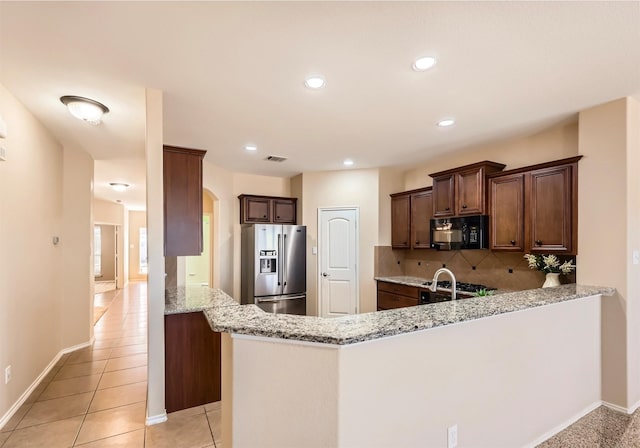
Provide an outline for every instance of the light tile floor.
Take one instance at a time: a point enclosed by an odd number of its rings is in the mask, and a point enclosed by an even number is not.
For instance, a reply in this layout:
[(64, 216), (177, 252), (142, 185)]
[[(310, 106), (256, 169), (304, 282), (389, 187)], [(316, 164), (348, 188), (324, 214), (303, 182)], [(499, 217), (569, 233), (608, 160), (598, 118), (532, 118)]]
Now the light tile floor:
[(141, 448), (169, 447), (173, 448), (220, 447), (221, 408), (218, 402), (169, 414), (167, 422), (145, 428), (147, 378), (146, 309), (146, 283), (132, 283), (124, 289), (105, 293), (113, 296), (102, 298), (110, 302), (107, 310), (94, 327), (96, 340), (93, 346), (64, 355), (8, 423), (0, 431), (0, 448), (26, 448), (33, 447), (62, 448), (80, 446), (90, 448), (116, 447)]

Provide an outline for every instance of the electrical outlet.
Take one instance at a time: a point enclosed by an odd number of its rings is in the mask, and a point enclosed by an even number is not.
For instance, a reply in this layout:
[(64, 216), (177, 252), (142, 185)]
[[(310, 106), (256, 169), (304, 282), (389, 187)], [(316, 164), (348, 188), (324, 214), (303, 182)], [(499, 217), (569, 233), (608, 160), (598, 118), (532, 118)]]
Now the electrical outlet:
[(5, 368), (5, 384), (8, 384), (11, 380), (12, 376), (11, 365), (10, 365)]
[(457, 425), (452, 425), (454, 426), (449, 427), (447, 431), (447, 434), (448, 448), (456, 448), (458, 444), (458, 430)]

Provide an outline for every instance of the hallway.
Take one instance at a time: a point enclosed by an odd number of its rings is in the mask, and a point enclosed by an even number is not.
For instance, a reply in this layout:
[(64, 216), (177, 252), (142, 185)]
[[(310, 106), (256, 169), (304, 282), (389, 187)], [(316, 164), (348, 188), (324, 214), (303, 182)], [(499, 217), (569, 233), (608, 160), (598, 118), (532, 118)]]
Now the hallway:
[(153, 447), (221, 447), (213, 442), (221, 440), (220, 426), (221, 410), (218, 402), (170, 414), (167, 422), (145, 428), (147, 381), (147, 310), (146, 283), (131, 283), (123, 289), (106, 293), (114, 296), (107, 310), (95, 325), (95, 342), (93, 346), (64, 355), (8, 423), (0, 431), (0, 448), (46, 447), (51, 448), (76, 447), (125, 447), (130, 448)]

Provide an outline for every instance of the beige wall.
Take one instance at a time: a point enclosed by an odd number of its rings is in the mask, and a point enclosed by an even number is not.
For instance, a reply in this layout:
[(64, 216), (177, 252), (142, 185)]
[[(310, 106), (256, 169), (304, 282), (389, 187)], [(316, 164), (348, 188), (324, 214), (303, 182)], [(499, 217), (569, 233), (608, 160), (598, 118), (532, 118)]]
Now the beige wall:
[(485, 160), (506, 164), (506, 169), (512, 169), (578, 155), (578, 127), (575, 119), (569, 121), (531, 135), (517, 137), (500, 142), (472, 146), (435, 157), (414, 169), (408, 170), (405, 174), (405, 190), (414, 189), (432, 185), (432, 180), (428, 174), (448, 169)]
[[(632, 260), (634, 251), (640, 250), (640, 177), (638, 173), (640, 166), (640, 101), (628, 97), (626, 126), (627, 136), (627, 164), (626, 168), (627, 184), (627, 260)], [(627, 393), (627, 402), (632, 409), (640, 406), (640, 266), (627, 263), (628, 297), (631, 297), (627, 304), (628, 316), (627, 353), (629, 382)]]
[(125, 209), (123, 205), (95, 198), (93, 200), (93, 217), (96, 224), (106, 224), (122, 226), (124, 222)]
[[(42, 125), (4, 86), (0, 85), (0, 114), (7, 124), (8, 138), (1, 141), (7, 150), (7, 161), (0, 161), (0, 278), (0, 371), (11, 364), (13, 377), (9, 385), (0, 380), (0, 428), (4, 424), (13, 407), (62, 350), (72, 345), (88, 343), (90, 338), (90, 305), (93, 294), (90, 290), (91, 224), (90, 218), (91, 210), (90, 201), (93, 172), (90, 156), (79, 150), (64, 149)], [(53, 245), (53, 236), (59, 237), (59, 244)], [(37, 281), (34, 281), (34, 266), (37, 266)], [(78, 284), (68, 285), (74, 278)]]
[[(602, 284), (616, 287), (617, 293), (615, 298), (604, 302), (602, 312), (603, 339), (602, 344), (602, 399), (608, 402), (626, 408), (637, 407), (640, 399), (638, 368), (640, 345), (638, 338), (638, 316), (640, 295), (639, 266), (631, 264), (633, 250), (640, 249), (638, 230), (640, 205), (637, 175), (640, 148), (638, 134), (638, 102), (630, 98), (623, 98), (580, 112), (579, 150), (584, 157), (580, 162), (579, 189), (579, 231), (578, 282), (588, 284)], [(602, 244), (605, 235), (607, 244)]]
[(61, 241), (63, 249), (63, 262), (61, 278), (62, 284), (62, 322), (64, 330), (62, 347), (72, 347), (89, 341), (93, 335), (93, 312), (94, 290), (92, 246), (93, 242), (93, 225), (92, 212), (94, 160), (86, 151), (64, 148), (63, 198), (63, 227)]
[(101, 273), (100, 277), (96, 277), (96, 281), (113, 281), (115, 278), (115, 226), (109, 225), (97, 225), (100, 227), (101, 235)]
[(142, 211), (128, 211), (129, 219), (129, 230), (128, 228), (129, 236), (129, 280), (134, 280), (138, 281), (147, 279), (147, 274), (141, 274), (139, 269), (140, 245), (140, 228), (146, 228), (147, 224), (147, 219), (146, 212)]
[[(445, 447), (448, 426), (458, 424), (458, 447), (520, 447), (542, 441), (563, 423), (569, 423), (600, 403), (600, 296), (586, 298), (343, 347), (246, 337), (233, 338), (233, 448), (290, 447)], [(248, 421), (252, 422), (251, 431), (245, 430)]]
[(95, 224), (106, 224), (116, 226), (117, 236), (116, 240), (118, 257), (120, 261), (118, 264), (118, 275), (117, 288), (122, 288), (127, 280), (125, 273), (125, 263), (128, 258), (126, 255), (124, 234), (127, 232), (126, 221), (126, 211), (123, 205), (99, 199), (93, 198), (93, 219)]
[(359, 207), (359, 280), (360, 312), (370, 312), (376, 310), (376, 294), (374, 276), (374, 247), (378, 241), (379, 205), (379, 169), (351, 170), (327, 172), (311, 172), (302, 174), (302, 186), (304, 197), (302, 216), (302, 224), (307, 226), (307, 314), (316, 315), (318, 311), (317, 282), (317, 255), (312, 255), (312, 247), (317, 245), (318, 231), (317, 227), (318, 208), (329, 207), (354, 206)]
[(164, 229), (163, 172), (163, 99), (161, 90), (145, 89), (146, 121), (145, 148), (147, 168), (146, 172), (148, 265), (147, 297), (148, 301), (148, 342), (147, 391), (147, 425), (166, 421), (165, 397), (164, 318), (165, 273), (164, 258)]

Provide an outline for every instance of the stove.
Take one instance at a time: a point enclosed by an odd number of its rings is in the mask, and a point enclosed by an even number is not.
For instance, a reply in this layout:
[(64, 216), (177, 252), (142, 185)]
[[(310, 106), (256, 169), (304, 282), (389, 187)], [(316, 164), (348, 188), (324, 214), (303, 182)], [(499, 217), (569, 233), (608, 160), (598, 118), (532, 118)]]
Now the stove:
[[(460, 282), (456, 282), (456, 291), (458, 299), (465, 299), (475, 297), (475, 293), (479, 290), (483, 289), (488, 290), (495, 290), (496, 288), (489, 287), (479, 284)], [(437, 290), (434, 292), (427, 290), (422, 290), (420, 296), (420, 304), (436, 303), (446, 301), (451, 301), (451, 292), (447, 291)], [(438, 281), (437, 287), (443, 289), (451, 289), (451, 281)], [(425, 286), (429, 286), (433, 282), (425, 282)]]
[[(487, 286), (479, 284), (468, 283), (462, 282), (456, 282), (456, 290), (461, 292), (465, 292), (474, 293), (481, 289), (488, 290), (495, 290), (496, 288), (487, 287)], [(438, 281), (437, 286), (438, 288), (451, 289), (451, 281)]]

